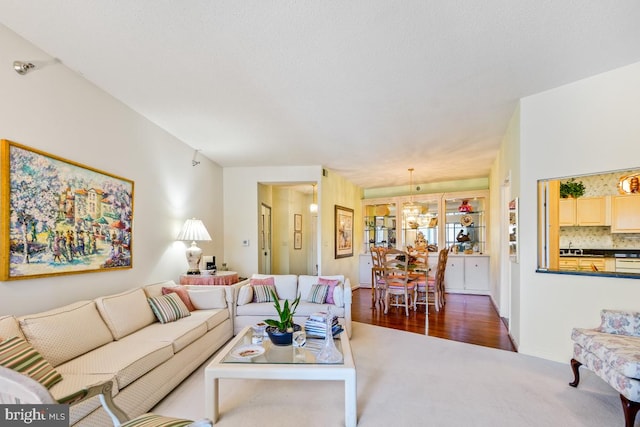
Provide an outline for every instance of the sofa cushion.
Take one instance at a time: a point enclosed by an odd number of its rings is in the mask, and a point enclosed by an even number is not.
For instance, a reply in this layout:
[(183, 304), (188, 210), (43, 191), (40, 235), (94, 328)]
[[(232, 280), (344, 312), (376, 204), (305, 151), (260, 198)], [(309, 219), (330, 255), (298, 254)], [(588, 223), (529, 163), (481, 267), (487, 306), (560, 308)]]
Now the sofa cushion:
[(630, 336), (600, 332), (594, 329), (588, 329), (574, 328), (572, 332), (572, 338), (574, 342), (593, 354), (612, 368), (619, 373), (630, 378), (640, 379), (640, 344), (640, 337)]
[(105, 322), (109, 327), (114, 338), (117, 340), (150, 324), (155, 322), (155, 317), (149, 306), (145, 292), (142, 288), (136, 288), (117, 294), (96, 298), (96, 305)]
[(152, 297), (156, 297), (162, 295), (162, 287), (172, 287), (179, 286), (172, 280), (165, 281), (156, 283), (144, 286), (143, 289), (147, 297), (147, 298)]
[(251, 278), (261, 279), (273, 277), (276, 289), (276, 293), (280, 299), (284, 299), (293, 300), (297, 297), (298, 293), (298, 277), (295, 275), (273, 275), (253, 274)]
[(277, 313), (273, 303), (270, 302), (266, 303), (253, 303), (240, 306), (236, 307), (236, 314), (240, 316), (246, 315), (251, 316), (265, 316), (265, 318), (273, 318), (277, 317)]
[(189, 311), (194, 311), (196, 308), (191, 300), (186, 288), (182, 286), (174, 286), (172, 287), (162, 287), (162, 295), (166, 295), (170, 293), (175, 293), (178, 295)]
[(0, 343), (0, 365), (14, 370), (30, 377), (39, 382), (48, 389), (58, 382), (62, 380), (62, 376), (51, 365), (48, 361), (23, 338), (15, 336)]
[(633, 336), (640, 336), (640, 312), (634, 312), (615, 310), (601, 310), (601, 324), (599, 328), (601, 331), (606, 333)]
[(175, 321), (182, 318), (190, 316), (190, 312), (177, 294), (171, 292), (171, 294), (148, 298), (148, 302), (153, 312), (159, 321), (163, 324)]
[(192, 317), (202, 317), (206, 322), (208, 332), (224, 322), (225, 320), (230, 319), (230, 314), (229, 310), (225, 309), (214, 309), (210, 310), (199, 310), (192, 312)]
[(253, 300), (253, 288), (250, 284), (246, 284), (239, 289), (237, 300), (237, 305), (244, 305), (252, 302)]
[(17, 336), (18, 337), (25, 338), (19, 326), (18, 320), (13, 315), (9, 315), (5, 316), (0, 316), (0, 341), (8, 338)]
[(195, 309), (201, 310), (204, 309), (219, 309), (227, 307), (225, 288), (220, 286), (213, 287), (205, 289), (188, 289), (187, 292)]
[(133, 333), (117, 341), (113, 341), (101, 347), (73, 359), (57, 367), (64, 377), (67, 373), (78, 374), (110, 374), (115, 377), (118, 387), (121, 389), (171, 358), (174, 353), (172, 343), (158, 340), (138, 340)]
[(204, 335), (208, 330), (206, 322), (207, 318), (204, 316), (192, 316), (181, 319), (177, 321), (164, 324), (160, 323), (155, 323), (134, 333), (130, 337), (131, 341), (157, 341), (169, 343), (172, 345), (174, 353), (180, 351), (196, 340)]
[(113, 338), (112, 334), (97, 309), (94, 301), (81, 301), (49, 311), (18, 317), (22, 331), (29, 342), (55, 367), (63, 363), (98, 347), (111, 342)]

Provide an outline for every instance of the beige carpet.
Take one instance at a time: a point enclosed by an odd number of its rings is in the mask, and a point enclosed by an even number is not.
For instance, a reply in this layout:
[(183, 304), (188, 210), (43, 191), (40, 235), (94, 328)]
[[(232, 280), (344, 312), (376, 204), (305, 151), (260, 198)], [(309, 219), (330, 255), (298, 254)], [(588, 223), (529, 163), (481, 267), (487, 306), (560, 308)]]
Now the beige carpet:
[[(357, 372), (358, 390), (358, 426), (543, 426), (582, 427), (624, 426), (624, 421), (618, 393), (586, 369), (581, 369), (582, 382), (576, 390), (567, 384), (573, 379), (569, 365), (544, 360), (515, 353), (451, 341), (354, 322), (352, 345)], [(216, 426), (344, 426), (343, 382), (332, 382), (220, 380), (221, 416)], [(204, 364), (152, 411), (163, 414), (196, 419), (204, 417)]]

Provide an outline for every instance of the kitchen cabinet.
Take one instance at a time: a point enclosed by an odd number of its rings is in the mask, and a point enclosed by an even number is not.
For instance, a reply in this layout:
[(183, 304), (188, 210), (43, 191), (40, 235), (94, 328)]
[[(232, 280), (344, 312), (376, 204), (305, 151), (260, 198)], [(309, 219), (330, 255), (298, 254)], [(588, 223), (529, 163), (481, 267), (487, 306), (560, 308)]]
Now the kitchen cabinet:
[(622, 195), (620, 196), (613, 196), (611, 199), (611, 233), (640, 233), (640, 195)]
[(457, 293), (482, 294), (489, 294), (489, 256), (471, 255), (457, 255), (449, 254), (448, 258), (447, 267), (445, 271), (445, 286), (446, 292)]
[(615, 271), (615, 266), (613, 258), (593, 257), (560, 257), (559, 264), (559, 270), (564, 271)]
[(559, 226), (603, 226), (610, 225), (609, 204), (609, 197), (581, 197), (576, 199), (572, 198), (560, 199), (559, 206)]
[(574, 226), (576, 223), (576, 206), (575, 199), (571, 198), (561, 198), (559, 201), (559, 226)]

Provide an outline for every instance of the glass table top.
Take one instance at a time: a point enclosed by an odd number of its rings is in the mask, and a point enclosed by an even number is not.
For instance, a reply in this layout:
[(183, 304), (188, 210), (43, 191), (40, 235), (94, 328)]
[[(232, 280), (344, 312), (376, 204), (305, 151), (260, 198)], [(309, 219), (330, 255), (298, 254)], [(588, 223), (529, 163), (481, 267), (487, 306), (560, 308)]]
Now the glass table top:
[[(292, 345), (284, 346), (279, 346), (273, 345), (267, 335), (264, 336), (262, 344), (252, 344), (252, 340), (253, 332), (251, 328), (247, 328), (241, 335), (235, 345), (230, 349), (222, 360), (222, 363), (255, 364), (305, 364), (309, 365), (318, 364), (326, 365), (331, 364), (341, 365), (345, 362), (333, 363), (317, 362), (316, 357), (323, 347), (324, 343), (324, 339), (312, 338), (307, 337), (305, 345), (301, 347), (296, 347)], [(334, 345), (343, 355), (341, 337), (334, 338)]]

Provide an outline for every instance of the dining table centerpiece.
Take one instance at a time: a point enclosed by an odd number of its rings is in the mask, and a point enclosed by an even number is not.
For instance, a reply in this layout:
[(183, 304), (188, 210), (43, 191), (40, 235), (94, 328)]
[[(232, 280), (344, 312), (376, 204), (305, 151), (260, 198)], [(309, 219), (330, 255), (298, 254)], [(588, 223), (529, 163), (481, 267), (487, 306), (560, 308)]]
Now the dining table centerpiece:
[(289, 300), (285, 300), (283, 304), (281, 305), (276, 293), (273, 289), (270, 289), (271, 296), (274, 301), (274, 306), (278, 314), (279, 319), (266, 319), (264, 320), (267, 325), (266, 331), (272, 343), (279, 346), (287, 346), (292, 344), (293, 332), (299, 331), (303, 328), (299, 325), (294, 323), (294, 315), (300, 301), (301, 295), (299, 294), (295, 300), (289, 305)]

